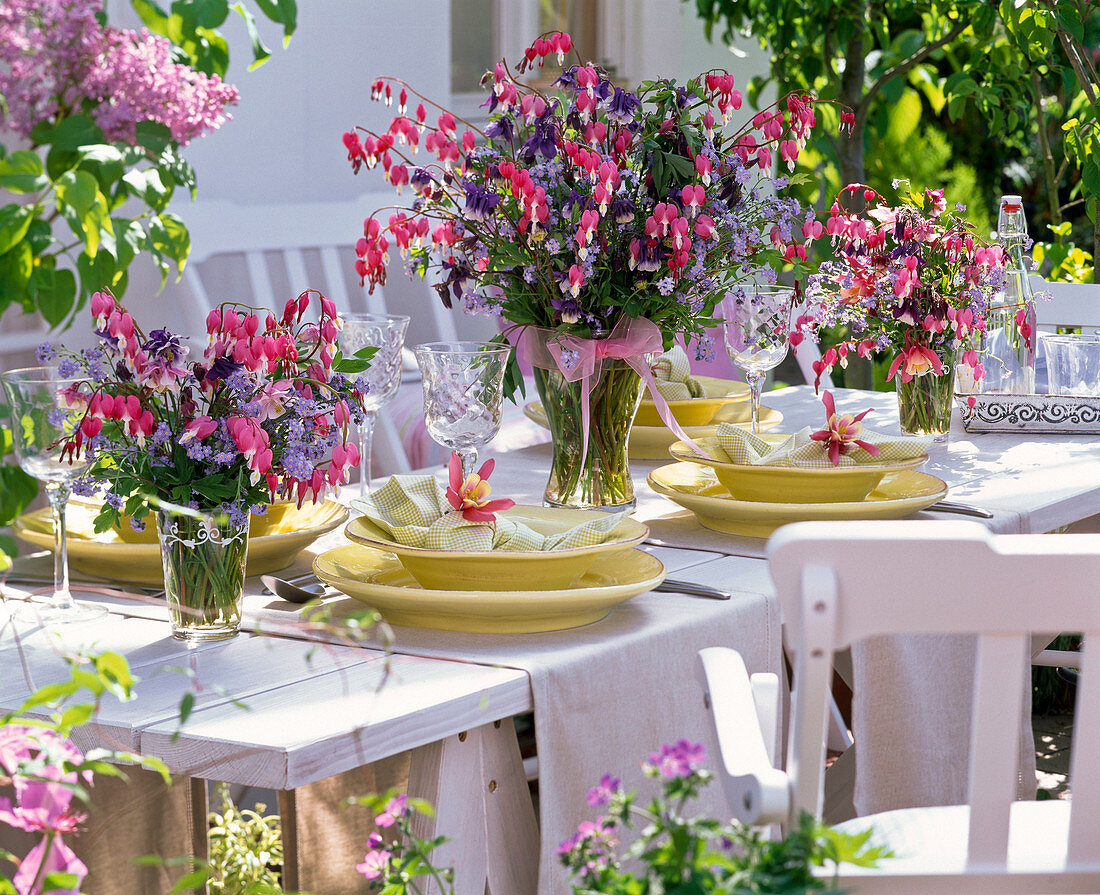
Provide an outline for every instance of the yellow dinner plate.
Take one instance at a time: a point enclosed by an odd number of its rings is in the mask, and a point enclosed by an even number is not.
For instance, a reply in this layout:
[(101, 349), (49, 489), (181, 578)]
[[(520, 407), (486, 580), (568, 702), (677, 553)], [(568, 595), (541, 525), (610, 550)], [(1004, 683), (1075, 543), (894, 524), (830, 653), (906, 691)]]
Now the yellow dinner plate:
[(313, 567), (318, 577), (344, 593), (378, 610), (390, 624), (463, 632), (492, 633), (523, 633), (558, 630), (587, 624), (604, 618), (613, 606), (654, 588), (665, 578), (665, 568), (658, 559), (638, 549), (628, 549), (602, 554), (575, 587), (546, 590), (442, 590), (421, 588), (392, 553), (349, 544), (326, 552), (317, 557)]
[[(677, 440), (677, 436), (662, 424), (655, 426), (639, 426), (636, 420), (630, 432), (628, 455), (631, 460), (663, 460), (668, 458), (670, 446)], [(718, 409), (709, 425), (684, 427), (684, 433), (694, 440), (715, 435), (718, 425), (723, 422), (749, 429), (751, 408), (747, 402), (727, 403)], [(781, 412), (768, 407), (760, 406), (760, 425), (762, 431), (772, 430), (784, 419)], [(535, 401), (526, 405), (524, 411), (526, 416), (544, 428), (548, 428), (546, 413), (540, 402)]]
[[(126, 542), (116, 531), (94, 534), (93, 521), (98, 510), (95, 506), (73, 501), (67, 509), (68, 555), (72, 567), (82, 573), (124, 582), (162, 585), (162, 569), (159, 545), (151, 542)], [(289, 566), (303, 549), (319, 537), (345, 523), (349, 515), (347, 508), (332, 500), (317, 505), (305, 504), (299, 511), (293, 503), (276, 503), (269, 512), (271, 517), (254, 517), (251, 524), (247, 555), (247, 574), (253, 576), (276, 571)], [(34, 545), (49, 549), (53, 549), (52, 519), (50, 510), (46, 508), (25, 514), (15, 521), (13, 529), (17, 536)]]
[(850, 502), (802, 503), (783, 503), (739, 500), (731, 497), (717, 480), (711, 470), (693, 463), (681, 462), (658, 467), (649, 474), (647, 481), (654, 490), (693, 512), (702, 525), (713, 530), (757, 537), (767, 537), (779, 526), (796, 521), (862, 519), (893, 519), (902, 518), (934, 504), (947, 494), (947, 485), (936, 477), (910, 469), (888, 473), (874, 490), (862, 500)]
[(652, 489), (695, 513), (695, 517), (705, 528), (737, 534), (747, 534), (754, 538), (766, 538), (776, 529), (790, 522), (842, 519), (900, 519), (933, 504), (947, 495), (947, 486), (942, 479), (910, 469), (884, 476), (876, 489), (860, 501), (830, 501), (823, 504), (778, 504), (757, 500), (739, 500), (728, 495), (711, 470), (693, 463), (672, 463), (652, 470), (647, 480)]
[[(888, 473), (919, 467), (928, 460), (927, 453), (905, 460), (820, 468), (736, 463), (699, 456), (684, 443), (677, 441), (670, 446), (670, 453), (675, 459), (712, 468), (719, 483), (736, 499), (746, 501), (800, 503), (849, 502), (862, 500), (873, 491)], [(721, 448), (716, 437), (693, 439), (706, 452)], [(764, 439), (778, 443), (789, 436), (769, 434)]]
[[(697, 375), (696, 379), (702, 387), (704, 395), (698, 398), (667, 401), (668, 405), (678, 423), (682, 426), (702, 426), (711, 423), (720, 408), (731, 403), (748, 401), (750, 391), (747, 383)], [(646, 393), (641, 400), (634, 422), (636, 426), (657, 427), (665, 427), (651, 398)]]
[[(604, 543), (571, 549), (547, 551), (463, 550), (438, 550), (406, 546), (395, 542), (380, 528), (368, 519), (361, 516), (352, 520), (345, 530), (347, 537), (358, 543), (396, 555), (412, 577), (424, 587), (445, 590), (503, 591), (528, 589), (534, 584), (548, 590), (573, 586), (586, 573), (600, 554), (635, 546), (648, 536), (648, 526), (629, 518), (622, 519)], [(500, 514), (522, 517), (526, 524), (545, 535), (563, 531), (604, 514), (594, 510), (588, 510), (518, 505)]]

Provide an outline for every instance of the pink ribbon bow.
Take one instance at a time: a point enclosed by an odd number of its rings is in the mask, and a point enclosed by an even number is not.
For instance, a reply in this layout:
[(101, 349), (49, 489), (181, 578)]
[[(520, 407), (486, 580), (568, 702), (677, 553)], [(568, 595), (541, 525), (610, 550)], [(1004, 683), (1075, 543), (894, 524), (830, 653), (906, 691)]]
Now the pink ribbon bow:
[(643, 318), (622, 318), (607, 339), (584, 339), (538, 327), (527, 327), (522, 331), (518, 345), (519, 358), (532, 366), (550, 370), (557, 369), (568, 382), (584, 380), (585, 386), (582, 391), (582, 431), (583, 443), (581, 461), (583, 467), (587, 455), (590, 414), (589, 396), (605, 358), (623, 360), (638, 373), (651, 396), (660, 418), (675, 435), (697, 453), (704, 454), (686, 434), (672, 415), (665, 399), (659, 391), (645, 354), (663, 351), (663, 339), (659, 328), (650, 320)]

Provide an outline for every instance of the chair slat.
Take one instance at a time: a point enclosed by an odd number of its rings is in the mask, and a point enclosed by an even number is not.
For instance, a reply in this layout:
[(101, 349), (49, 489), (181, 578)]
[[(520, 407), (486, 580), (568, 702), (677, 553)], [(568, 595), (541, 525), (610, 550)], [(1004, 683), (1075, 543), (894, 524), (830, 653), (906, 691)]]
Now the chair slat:
[(1100, 644), (1100, 630), (1085, 632), (1083, 652), (1080, 662), (1075, 709), (1070, 779), (1072, 786), (1072, 797), (1067, 862), (1071, 866), (1085, 864), (1100, 865), (1100, 764), (1097, 760), (1095, 743), (1100, 742), (1100, 663), (1089, 649), (1092, 644)]
[(979, 637), (974, 688), (974, 709), (972, 717), (969, 786), (970, 816), (968, 866), (985, 869), (1006, 866), (1010, 824), (1010, 808), (1017, 789), (1020, 725), (1026, 671), (1030, 663), (1030, 638), (1018, 635), (987, 635)]
[(319, 289), (322, 293), (327, 294), (326, 283), (313, 283), (307, 273), (302, 248), (282, 250), (288, 276), (289, 287), (292, 294), (298, 295), (309, 288)]
[[(320, 248), (320, 254), (325, 282), (325, 291), (327, 296), (333, 300), (338, 310), (350, 310), (350, 301), (342, 266), (337, 248), (333, 246), (325, 246)], [(376, 287), (375, 291), (380, 293), (382, 287)]]

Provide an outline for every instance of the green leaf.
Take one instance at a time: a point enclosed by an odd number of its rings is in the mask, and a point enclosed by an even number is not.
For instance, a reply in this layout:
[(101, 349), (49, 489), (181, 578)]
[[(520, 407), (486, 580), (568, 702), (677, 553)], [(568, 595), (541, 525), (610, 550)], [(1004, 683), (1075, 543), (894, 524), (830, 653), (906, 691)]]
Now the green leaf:
[(0, 312), (16, 297), (24, 293), (32, 273), (34, 260), (30, 240), (24, 239), (7, 252), (0, 255)]
[(131, 4), (143, 22), (152, 32), (167, 37), (168, 16), (166, 12), (154, 3), (144, 0), (131, 0)]
[(149, 236), (155, 249), (175, 261), (181, 272), (184, 268), (190, 249), (190, 236), (182, 220), (173, 214), (169, 213), (162, 213), (149, 221)]
[[(0, 463), (0, 526), (10, 525), (12, 521), (19, 516), (38, 493), (38, 482), (15, 464)], [(5, 442), (10, 445), (10, 432), (4, 429)]]
[(23, 240), (34, 217), (35, 210), (33, 206), (24, 206), (12, 204), (0, 208), (0, 254), (6, 253)]
[(42, 882), (42, 892), (61, 891), (72, 891), (78, 888), (80, 884), (81, 878), (74, 873), (52, 872), (46, 875)]
[(182, 726), (190, 716), (194, 707), (195, 698), (193, 692), (189, 691), (181, 698), (179, 710), (180, 724)]
[(288, 43), (291, 36), (296, 29), (297, 23), (297, 5), (296, 0), (256, 0), (257, 5), (266, 16), (272, 21), (283, 25), (284, 35), (284, 46)]
[(155, 155), (159, 155), (173, 143), (171, 131), (167, 126), (159, 122), (143, 121), (136, 124), (136, 137), (138, 144), (147, 149)]
[(59, 327), (70, 315), (75, 308), (77, 289), (76, 278), (72, 271), (65, 269), (56, 269), (48, 271), (40, 270), (35, 273), (35, 284), (34, 291), (37, 308), (51, 327)]
[(0, 187), (15, 193), (25, 193), (44, 189), (48, 184), (48, 180), (45, 176), (42, 161), (38, 154), (29, 150), (17, 150), (0, 161)]
[(74, 152), (85, 146), (93, 144), (102, 144), (107, 142), (102, 131), (91, 118), (83, 115), (74, 115), (62, 119), (54, 129), (49, 140), (53, 147), (60, 150)]
[(78, 216), (83, 217), (91, 210), (95, 203), (98, 190), (95, 178), (89, 173), (85, 171), (70, 171), (61, 176), (57, 184), (56, 191), (59, 202), (63, 202), (72, 208)]
[(176, 0), (172, 6), (173, 12), (179, 13), (189, 27), (213, 29), (223, 24), (228, 15), (228, 3), (224, 0)]
[(250, 72), (258, 67), (270, 57), (270, 51), (263, 42), (256, 25), (253, 15), (244, 7), (243, 3), (237, 3), (232, 8), (240, 14), (245, 23), (252, 48), (254, 60), (249, 67)]

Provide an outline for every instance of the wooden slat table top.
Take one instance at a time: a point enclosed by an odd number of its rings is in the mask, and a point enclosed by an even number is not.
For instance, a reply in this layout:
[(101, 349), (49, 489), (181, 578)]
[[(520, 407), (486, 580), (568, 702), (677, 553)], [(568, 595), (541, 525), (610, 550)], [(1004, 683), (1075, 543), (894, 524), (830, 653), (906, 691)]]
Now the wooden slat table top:
[[(125, 654), (136, 678), (135, 698), (125, 703), (105, 696), (95, 722), (78, 730), (74, 738), (80, 748), (102, 747), (138, 751), (164, 759), (173, 770), (210, 778), (280, 788), (298, 786), (531, 707), (530, 685), (524, 672), (437, 660), (388, 656), (381, 650), (245, 634), (231, 640), (189, 647), (169, 636), (166, 622), (111, 614), (102, 624), (74, 626), (68, 647)], [(16, 709), (38, 687), (70, 677), (61, 649), (45, 632), (35, 632), (17, 648), (9, 630), (0, 641), (0, 712)], [(194, 709), (182, 728), (179, 721), (181, 700), (189, 692), (194, 694)]]

